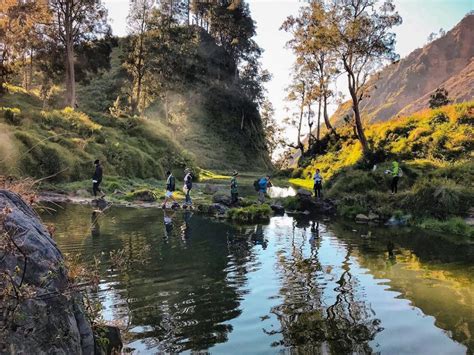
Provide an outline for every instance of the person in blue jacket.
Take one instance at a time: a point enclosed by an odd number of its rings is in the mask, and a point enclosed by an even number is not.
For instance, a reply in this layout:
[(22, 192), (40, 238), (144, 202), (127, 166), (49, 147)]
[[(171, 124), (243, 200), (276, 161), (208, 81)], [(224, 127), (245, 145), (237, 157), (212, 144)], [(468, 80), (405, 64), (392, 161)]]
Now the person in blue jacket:
[(271, 185), (270, 176), (268, 175), (266, 176), (261, 178), (258, 183), (259, 187), (258, 194), (258, 200), (260, 204), (263, 204), (265, 201), (265, 195), (267, 192), (267, 188), (273, 186)]

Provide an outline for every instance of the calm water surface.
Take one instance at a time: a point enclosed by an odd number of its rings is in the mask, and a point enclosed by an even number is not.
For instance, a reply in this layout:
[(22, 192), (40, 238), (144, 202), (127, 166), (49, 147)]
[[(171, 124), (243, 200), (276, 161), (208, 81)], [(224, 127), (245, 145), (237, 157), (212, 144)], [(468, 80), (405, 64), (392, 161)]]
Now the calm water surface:
[[(97, 295), (104, 307), (103, 316), (109, 320), (120, 320), (128, 329), (126, 345), (138, 353), (207, 351), (218, 354), (331, 353), (335, 354), (380, 352), (384, 354), (465, 354), (474, 352), (474, 248), (449, 243), (433, 236), (422, 235), (416, 231), (370, 231), (339, 223), (296, 219), (286, 216), (272, 218), (269, 224), (243, 227), (233, 226), (190, 213), (165, 214), (160, 210), (145, 210), (113, 208), (94, 216), (90, 207), (66, 205), (52, 214), (43, 213), (43, 220), (57, 224), (56, 240), (63, 252), (79, 255), (90, 264), (97, 255), (102, 262), (104, 276)], [(111, 266), (109, 252), (120, 250), (124, 264), (119, 270)]]

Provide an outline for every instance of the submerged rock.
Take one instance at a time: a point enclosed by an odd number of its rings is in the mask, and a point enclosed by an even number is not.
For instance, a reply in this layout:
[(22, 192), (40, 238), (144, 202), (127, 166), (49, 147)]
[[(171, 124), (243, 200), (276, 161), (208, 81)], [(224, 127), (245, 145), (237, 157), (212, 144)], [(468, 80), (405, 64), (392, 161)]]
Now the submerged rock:
[[(69, 282), (64, 259), (56, 244), (34, 210), (23, 201), (19, 195), (5, 190), (0, 190), (0, 209), (6, 212), (0, 237), (1, 244), (9, 246), (0, 259), (0, 272), (8, 277), (0, 278), (0, 289), (6, 290), (10, 287), (12, 296), (2, 299), (0, 318), (0, 353), (51, 354), (94, 354), (94, 341), (92, 328), (83, 311), (80, 293), (69, 288)], [(15, 295), (14, 289), (21, 290), (21, 295)]]
[(390, 226), (404, 226), (408, 225), (409, 220), (411, 219), (411, 215), (407, 215), (403, 216), (392, 216), (385, 224), (385, 225)]

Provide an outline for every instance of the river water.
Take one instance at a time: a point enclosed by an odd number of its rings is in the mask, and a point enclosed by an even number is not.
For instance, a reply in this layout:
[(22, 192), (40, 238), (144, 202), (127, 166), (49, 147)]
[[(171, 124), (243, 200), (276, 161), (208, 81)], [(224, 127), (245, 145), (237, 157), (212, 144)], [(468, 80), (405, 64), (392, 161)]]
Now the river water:
[[(127, 330), (124, 336), (126, 347), (140, 353), (207, 351), (214, 354), (331, 353), (335, 354), (380, 352), (384, 354), (465, 354), (474, 352), (474, 248), (448, 242), (445, 238), (421, 234), (415, 230), (381, 230), (332, 222), (285, 216), (272, 218), (268, 225), (235, 226), (190, 213), (167, 213), (154, 209), (112, 208), (96, 216), (88, 206), (65, 205), (53, 212), (42, 213), (43, 221), (56, 224), (55, 238), (63, 252), (73, 254), (90, 264), (96, 255), (101, 261), (103, 275), (98, 292), (94, 296), (102, 302), (104, 319), (119, 321)], [(110, 261), (110, 251), (121, 261), (120, 267)]]

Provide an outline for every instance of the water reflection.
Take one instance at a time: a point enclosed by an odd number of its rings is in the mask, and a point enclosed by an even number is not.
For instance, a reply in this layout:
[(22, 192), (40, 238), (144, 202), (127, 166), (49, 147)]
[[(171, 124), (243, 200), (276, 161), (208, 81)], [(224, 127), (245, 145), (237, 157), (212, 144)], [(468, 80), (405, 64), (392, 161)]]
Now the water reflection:
[[(408, 230), (401, 234), (375, 230), (365, 230), (341, 223), (328, 224), (306, 218), (275, 217), (269, 225), (235, 226), (209, 220), (191, 212), (112, 208), (95, 214), (85, 206), (66, 206), (51, 216), (45, 215), (45, 221), (56, 223), (58, 243), (63, 251), (82, 254), (85, 262), (92, 262), (94, 256), (101, 256), (104, 267), (104, 277), (96, 296), (104, 305), (104, 316), (108, 319), (122, 319), (128, 330), (128, 347), (144, 352), (210, 351), (214, 353), (274, 353), (278, 351), (338, 354), (356, 352), (466, 353), (466, 347), (473, 349), (473, 248), (440, 242)], [(124, 266), (118, 270), (110, 262), (110, 252), (123, 250)]]

